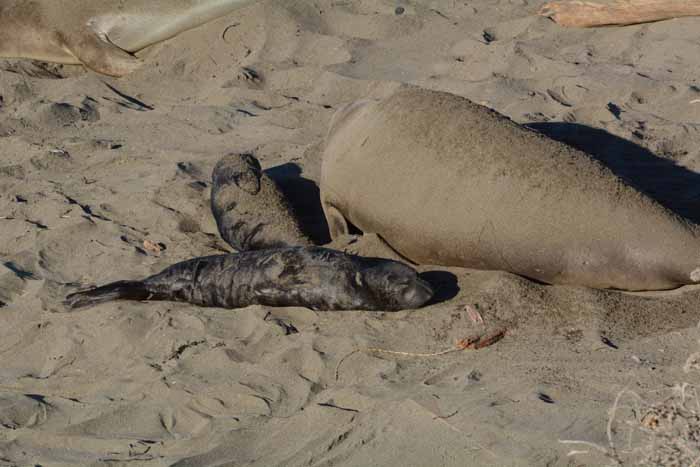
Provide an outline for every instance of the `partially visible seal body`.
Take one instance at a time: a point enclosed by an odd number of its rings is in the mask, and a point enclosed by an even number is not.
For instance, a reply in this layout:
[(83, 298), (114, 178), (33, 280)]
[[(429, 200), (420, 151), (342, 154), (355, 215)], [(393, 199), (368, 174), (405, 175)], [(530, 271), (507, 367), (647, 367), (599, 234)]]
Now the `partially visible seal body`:
[(212, 178), (211, 208), (222, 238), (237, 251), (244, 251), (289, 246), (311, 246), (311, 242), (302, 231), (292, 209), (273, 180), (262, 171), (259, 161), (251, 154), (235, 154), (226, 156), (219, 161), (213, 171)]
[(0, 57), (11, 58), (26, 58), (66, 64), (82, 64), (97, 72), (114, 76), (122, 76), (136, 69), (142, 63), (132, 53), (224, 15), (255, 0), (19, 0), (0, 0)]
[(333, 238), (348, 232), (348, 221), (365, 232), (378, 234), (404, 257), (416, 263), (508, 271), (549, 283), (632, 290), (662, 290), (700, 281), (700, 241), (698, 229), (627, 184), (587, 154), (521, 126), (501, 114), (456, 95), (404, 86), (380, 101), (362, 102), (343, 108), (334, 118), (326, 143), (320, 187), (322, 204)]
[(256, 304), (272, 306), (302, 306), (317, 310), (377, 310), (392, 311), (418, 308), (431, 299), (433, 291), (429, 284), (419, 278), (415, 270), (401, 263), (382, 259), (358, 257), (319, 247), (293, 247), (196, 258), (179, 263), (141, 281), (120, 281), (93, 289), (69, 295), (64, 303), (71, 309), (119, 299), (138, 300), (167, 300), (187, 302), (200, 306), (230, 308), (238, 308)]

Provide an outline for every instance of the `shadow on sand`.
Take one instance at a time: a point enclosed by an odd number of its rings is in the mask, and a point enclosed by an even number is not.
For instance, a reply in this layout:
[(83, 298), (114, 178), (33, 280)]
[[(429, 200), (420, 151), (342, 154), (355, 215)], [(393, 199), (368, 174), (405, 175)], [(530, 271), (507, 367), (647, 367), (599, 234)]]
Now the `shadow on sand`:
[(294, 163), (287, 163), (264, 170), (266, 174), (274, 181), (290, 204), (298, 219), (303, 232), (317, 245), (323, 245), (330, 242), (329, 232), (320, 201), (320, 191), (318, 186), (314, 181), (301, 176), (302, 170), (300, 166)]
[(562, 122), (530, 123), (526, 126), (542, 133), (553, 139), (566, 143), (588, 153), (605, 165), (616, 175), (672, 211), (696, 223), (700, 223), (700, 174), (696, 173), (678, 165), (673, 161), (657, 156), (646, 148), (602, 130), (579, 124)]

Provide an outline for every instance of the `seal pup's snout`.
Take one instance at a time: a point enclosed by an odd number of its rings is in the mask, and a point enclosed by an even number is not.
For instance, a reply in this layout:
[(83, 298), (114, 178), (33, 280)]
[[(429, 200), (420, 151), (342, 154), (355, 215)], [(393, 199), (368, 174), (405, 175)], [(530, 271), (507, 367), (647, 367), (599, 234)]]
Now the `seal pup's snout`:
[(402, 294), (402, 298), (406, 308), (418, 308), (422, 306), (432, 299), (434, 292), (430, 284), (419, 278), (417, 276), (410, 283), (406, 285)]
[(412, 268), (399, 262), (384, 260), (381, 264), (371, 267), (365, 274), (365, 279), (372, 289), (375, 296), (380, 298), (379, 302), (383, 304), (383, 309), (390, 310), (414, 309), (419, 308), (429, 301), (434, 295), (433, 289), (429, 283), (419, 278), (417, 272)]

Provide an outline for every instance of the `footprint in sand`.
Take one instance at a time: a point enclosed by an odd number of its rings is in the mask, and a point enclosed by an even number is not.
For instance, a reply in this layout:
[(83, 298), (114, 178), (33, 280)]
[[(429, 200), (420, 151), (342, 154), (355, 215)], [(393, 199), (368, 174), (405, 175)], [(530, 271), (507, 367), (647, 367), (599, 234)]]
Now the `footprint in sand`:
[(34, 428), (44, 423), (49, 416), (52, 410), (51, 405), (46, 402), (42, 396), (37, 395), (2, 392), (0, 395), (0, 425), (8, 429)]

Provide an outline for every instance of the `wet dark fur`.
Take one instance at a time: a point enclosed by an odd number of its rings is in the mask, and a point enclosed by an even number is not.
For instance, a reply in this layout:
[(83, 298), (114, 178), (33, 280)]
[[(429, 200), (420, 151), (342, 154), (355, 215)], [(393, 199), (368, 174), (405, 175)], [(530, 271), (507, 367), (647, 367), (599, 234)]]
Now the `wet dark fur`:
[(197, 258), (178, 263), (142, 281), (120, 281), (93, 289), (69, 295), (64, 303), (71, 309), (119, 299), (142, 300), (167, 300), (187, 302), (200, 306), (238, 308), (256, 304), (271, 306), (302, 306), (317, 310), (394, 310), (417, 308), (426, 303), (433, 295), (430, 285), (418, 278), (416, 271), (399, 262), (375, 258), (365, 258), (319, 247), (290, 247)]

